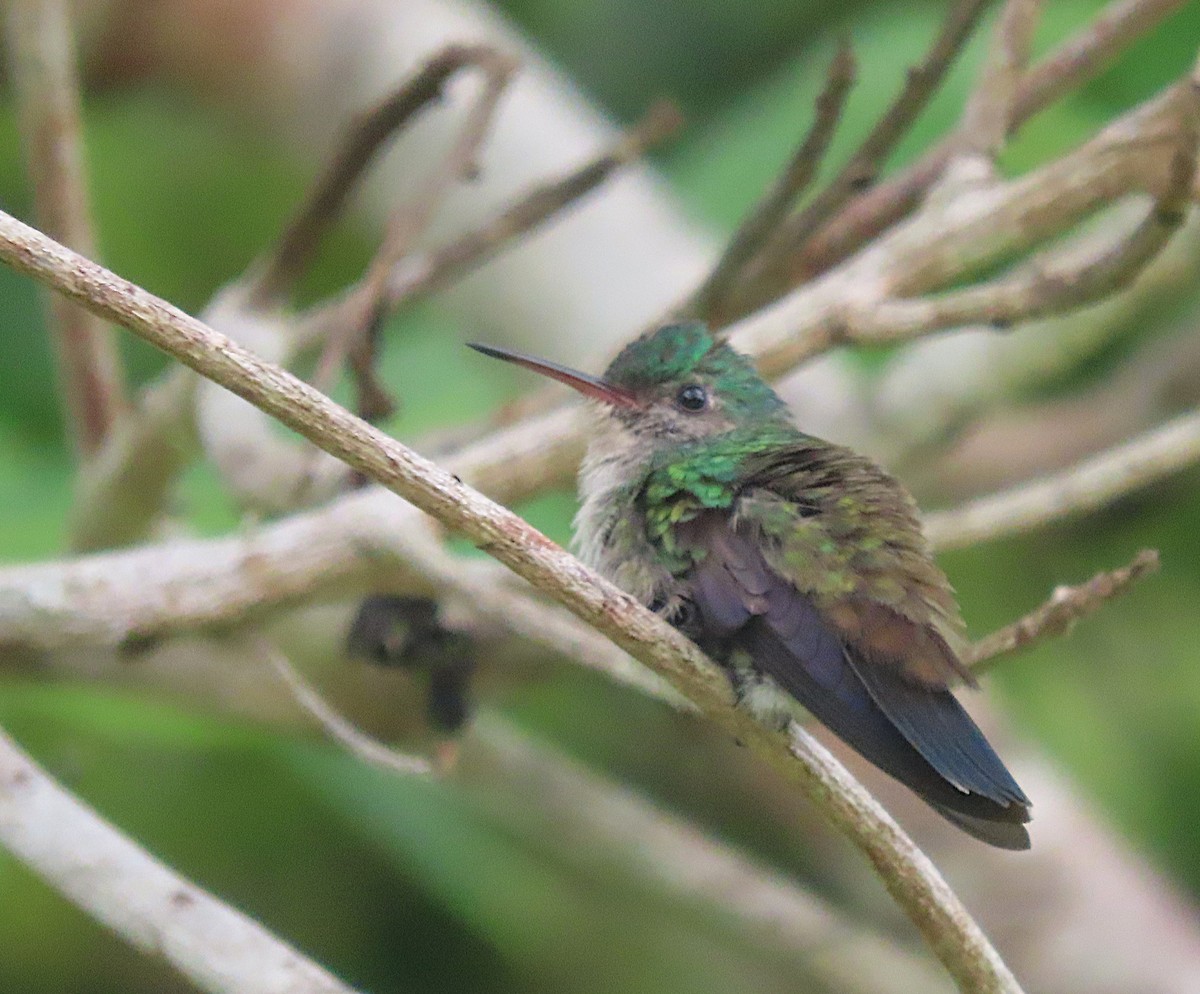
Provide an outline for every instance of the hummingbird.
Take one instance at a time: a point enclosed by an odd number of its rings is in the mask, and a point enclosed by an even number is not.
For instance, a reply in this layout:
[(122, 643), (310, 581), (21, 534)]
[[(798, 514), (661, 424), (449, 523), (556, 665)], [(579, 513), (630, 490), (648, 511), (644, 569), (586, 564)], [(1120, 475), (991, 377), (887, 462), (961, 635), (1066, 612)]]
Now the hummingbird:
[(681, 630), (728, 672), (738, 703), (777, 729), (807, 711), (864, 758), (911, 789), (941, 815), (975, 838), (1002, 849), (1027, 849), (1030, 802), (950, 688), (955, 682), (976, 685), (962, 658), (966, 630), (952, 589), (923, 535), (915, 502), (903, 485), (866, 456), (801, 432), (784, 403), (745, 356), (711, 334), (703, 322), (668, 323), (628, 344), (599, 378), (522, 353), (475, 344), (470, 347), (562, 382), (596, 403), (598, 410), (580, 475), (574, 547), (581, 560)]

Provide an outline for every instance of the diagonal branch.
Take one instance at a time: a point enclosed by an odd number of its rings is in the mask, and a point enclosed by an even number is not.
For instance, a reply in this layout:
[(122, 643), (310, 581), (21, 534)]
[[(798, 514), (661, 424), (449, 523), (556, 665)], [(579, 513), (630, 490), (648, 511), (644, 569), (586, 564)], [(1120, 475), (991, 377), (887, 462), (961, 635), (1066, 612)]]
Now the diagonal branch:
[[(472, 719), (465, 754), (465, 776), (484, 779), (492, 789), (521, 799), (521, 807), (554, 824), (556, 836), (583, 852), (617, 850), (634, 858), (648, 877), (683, 898), (699, 899), (780, 950), (798, 957), (804, 971), (824, 980), (834, 990), (872, 994), (888, 984), (902, 990), (938, 991), (943, 981), (925, 963), (899, 946), (846, 919), (839, 911), (798, 884), (696, 828), (636, 792), (613, 783), (545, 743), (532, 739), (500, 716), (485, 712)], [(299, 703), (333, 739), (362, 762), (403, 776), (432, 772), (429, 765), (368, 735), (336, 711), (296, 671), (280, 651), (270, 644), (262, 648)]]
[(316, 183), (301, 208), (288, 224), (278, 243), (266, 259), (259, 263), (249, 282), (249, 299), (255, 307), (266, 307), (278, 302), (290, 289), (309, 264), (321, 240), (343, 212), (347, 201), (373, 161), (389, 140), (423, 110), (439, 99), (448, 80), (464, 68), (481, 65), (497, 57), (495, 50), (488, 46), (452, 45), (440, 51), (398, 89), (351, 124), (334, 157)]
[[(96, 255), (85, 172), (74, 48), (66, 0), (11, 0), (7, 13), (8, 69), (18, 103), (28, 173), (33, 190), (35, 214), (44, 230), (89, 258)], [(123, 372), (112, 331), (94, 315), (57, 295), (49, 298), (50, 330), (57, 362), (60, 397), (76, 451), (86, 461), (100, 450), (125, 407)]]
[(404, 776), (427, 775), (433, 772), (433, 765), (423, 758), (403, 753), (376, 740), (359, 729), (332, 707), (299, 673), (280, 649), (264, 638), (255, 639), (255, 655), (266, 658), (301, 708), (317, 723), (328, 736), (357, 758), (366, 763)]
[(1066, 41), (1025, 74), (1019, 85), (1011, 128), (1015, 128), (1064, 94), (1078, 89), (1097, 76), (1134, 43), (1151, 32), (1162, 22), (1186, 7), (1189, 0), (1114, 0), (1076, 35)]
[[(763, 372), (772, 378), (813, 356), (854, 338), (855, 327), (847, 321), (870, 313), (868, 308), (895, 293), (919, 294), (954, 281), (968, 271), (1024, 249), (1076, 223), (1081, 216), (1133, 190), (1161, 189), (1162, 164), (1178, 130), (1177, 116), (1192, 99), (1195, 90), (1185, 81), (1124, 115), (1074, 152), (1000, 188), (963, 192), (952, 204), (928, 209), (882, 239), (872, 249), (730, 328), (736, 347), (758, 357)], [(570, 478), (582, 449), (580, 410), (564, 408), (488, 435), (462, 454), (478, 485), (508, 501)], [(130, 501), (122, 483), (127, 462), (137, 445), (123, 445), (88, 489), (94, 500), (80, 503), (80, 531), (92, 532), (85, 523), (102, 508), (117, 513)], [(152, 433), (179, 462), (181, 452), (195, 451), (188, 414), (172, 418), (169, 413), (156, 423), (174, 431), (183, 444), (174, 444), (165, 431)], [(172, 391), (185, 395), (186, 377), (178, 370), (169, 378)], [(123, 532), (131, 535), (144, 521), (123, 522)]]
[[(1015, 129), (1045, 107), (1094, 78), (1134, 42), (1186, 5), (1189, 0), (1114, 0), (1102, 14), (1026, 73), (1018, 89), (1010, 129)], [(948, 161), (959, 149), (959, 134), (948, 135), (900, 173), (856, 197), (834, 216), (799, 252), (792, 265), (798, 279), (808, 279), (835, 266), (881, 232), (912, 212), (943, 172)]]
[(1083, 584), (1057, 587), (1047, 601), (1026, 615), (986, 636), (971, 645), (964, 659), (976, 674), (984, 673), (1009, 656), (1041, 641), (1067, 634), (1078, 620), (1094, 612), (1108, 602), (1126, 593), (1135, 583), (1160, 569), (1159, 553), (1155, 550), (1143, 549), (1125, 566), (1099, 573)]
[(769, 946), (794, 956), (803, 975), (815, 977), (825, 989), (850, 994), (877, 994), (882, 991), (935, 992), (948, 986), (945, 978), (931, 971), (932, 965), (856, 922), (806, 889), (736, 848), (706, 834), (648, 798), (589, 769), (551, 746), (531, 737), (495, 714), (483, 713), (474, 722), (464, 753), (464, 766), (469, 771), (480, 765), (488, 783), (505, 785), (509, 794), (550, 822), (569, 845), (587, 853), (615, 850), (634, 862), (638, 872), (672, 892), (712, 907), (719, 914), (734, 917), (750, 935), (759, 935)]
[(738, 313), (747, 313), (778, 294), (782, 285), (795, 282), (789, 266), (789, 256), (799, 250), (838, 210), (858, 193), (873, 185), (888, 156), (925, 107), (970, 36), (987, 6), (988, 0), (954, 0), (937, 38), (920, 64), (910, 69), (903, 88), (850, 158), (827, 186), (796, 214), (781, 226), (746, 272), (741, 294), (736, 302)]
[(1026, 70), (1034, 33), (1044, 0), (1007, 0), (993, 34), (991, 49), (980, 81), (968, 100), (960, 128), (964, 146), (974, 152), (993, 160), (1009, 136), (1017, 111), (1016, 103), (1022, 77)]
[(359, 382), (360, 402), (369, 412), (368, 421), (389, 415), (392, 404), (386, 392), (376, 380), (373, 372), (375, 337), (387, 307), (387, 289), (393, 270), (411, 251), (457, 183), (477, 175), (480, 150), (497, 111), (499, 101), (518, 65), (514, 59), (490, 50), (479, 57), (477, 64), (484, 76), (483, 89), (468, 110), (459, 135), (443, 159), (434, 164), (417, 194), (395, 211), (388, 224), (381, 247), (372, 260), (363, 279), (348, 294), (330, 328), (330, 333), (312, 379), (318, 389), (329, 390), (334, 376), (347, 356), (354, 356), (354, 370)]
[[(879, 343), (906, 339), (940, 330), (980, 324), (1001, 328), (1083, 307), (1129, 287), (1165, 247), (1186, 219), (1197, 163), (1197, 113), (1180, 127), (1180, 144), (1170, 166), (1167, 187), (1132, 231), (1096, 250), (1079, 251), (1060, 251), (1045, 261), (1033, 261), (1018, 268), (1012, 275), (940, 296), (914, 300), (902, 299), (886, 301), (859, 315), (852, 333), (855, 341)], [(881, 330), (878, 334), (872, 331), (873, 324)]]
[(128, 942), (148, 954), (160, 956), (207, 994), (356, 994), (349, 987), (248, 917), (179, 875), (136, 844), (67, 791), (23, 753), (12, 739), (0, 730), (0, 843), (59, 893)]
[(829, 67), (825, 85), (816, 102), (815, 118), (807, 134), (787, 165), (761, 200), (743, 220), (708, 277), (680, 309), (684, 312), (702, 315), (718, 324), (723, 323), (713, 317), (742, 273), (744, 268), (784, 221), (793, 204), (808, 188), (820, 167), (840, 120), (857, 72), (853, 53), (848, 43), (842, 43)]
[(669, 101), (653, 104), (643, 118), (609, 148), (584, 165), (560, 178), (534, 187), (501, 213), (421, 259), (412, 258), (395, 268), (389, 285), (387, 307), (393, 309), (441, 289), (490, 258), (513, 240), (529, 232), (596, 189), (618, 169), (637, 160), (649, 149), (674, 135), (682, 125), (680, 110)]
[(1060, 472), (926, 516), (925, 532), (938, 550), (961, 548), (1003, 536), (1023, 533), (1046, 524), (1104, 506), (1120, 496), (1147, 485), (1200, 460), (1200, 411), (1176, 418), (1121, 445), (1094, 455)]
[(727, 679), (696, 646), (630, 597), (595, 574), (519, 518), (360, 419), (282, 369), (267, 364), (179, 310), (6, 215), (0, 214), (0, 256), (13, 266), (132, 331), (263, 410), (369, 478), (379, 482), (473, 542), (606, 635), (681, 691), (709, 718), (799, 785), (827, 818), (870, 858), (889, 890), (964, 992), (1012, 994), (1021, 990), (997, 953), (934, 867), (876, 801), (810, 736), (793, 723), (785, 737), (758, 724), (734, 704)]

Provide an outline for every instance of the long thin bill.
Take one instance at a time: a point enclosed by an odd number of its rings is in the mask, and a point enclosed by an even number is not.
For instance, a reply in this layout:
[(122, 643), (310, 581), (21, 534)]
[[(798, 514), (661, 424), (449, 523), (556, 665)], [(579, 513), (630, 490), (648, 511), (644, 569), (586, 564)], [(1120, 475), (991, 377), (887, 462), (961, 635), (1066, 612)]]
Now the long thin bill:
[(597, 378), (547, 360), (518, 352), (475, 343), (467, 343), (469, 347), (485, 355), (513, 363), (560, 382), (593, 399), (616, 406), (639, 407), (639, 403), (633, 395), (624, 389)]

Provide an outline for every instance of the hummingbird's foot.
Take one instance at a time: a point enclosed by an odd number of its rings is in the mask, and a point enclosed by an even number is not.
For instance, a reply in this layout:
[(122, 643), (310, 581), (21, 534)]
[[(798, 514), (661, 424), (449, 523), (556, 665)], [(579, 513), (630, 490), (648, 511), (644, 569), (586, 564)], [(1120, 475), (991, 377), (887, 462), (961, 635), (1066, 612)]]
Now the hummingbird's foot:
[(748, 712), (761, 724), (775, 731), (784, 731), (792, 720), (797, 719), (797, 706), (795, 700), (783, 691), (772, 678), (757, 671), (743, 653), (735, 652), (730, 659), (728, 671), (735, 698), (736, 706)]
[(702, 626), (697, 609), (693, 601), (680, 595), (673, 595), (667, 598), (655, 600), (648, 607), (691, 640), (696, 641), (701, 634)]

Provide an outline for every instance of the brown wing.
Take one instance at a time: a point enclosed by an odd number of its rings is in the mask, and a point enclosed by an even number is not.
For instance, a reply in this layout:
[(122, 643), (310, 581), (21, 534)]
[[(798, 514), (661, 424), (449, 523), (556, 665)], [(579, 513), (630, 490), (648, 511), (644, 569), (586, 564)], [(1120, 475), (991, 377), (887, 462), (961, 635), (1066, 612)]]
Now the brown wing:
[[(1027, 799), (975, 725), (948, 690), (912, 681), (895, 665), (870, 659), (884, 642), (877, 639), (865, 653), (820, 608), (815, 598), (800, 590), (766, 561), (757, 542), (722, 512), (709, 512), (680, 528), (680, 539), (697, 551), (697, 565), (684, 578), (698, 614), (697, 642), (719, 654), (733, 648), (744, 650), (758, 668), (861, 755), (918, 793), (942, 814), (981, 840), (1005, 848), (1027, 848), (1028, 835), (1022, 824), (1029, 819)], [(901, 629), (891, 626), (888, 639)]]
[(921, 528), (915, 504), (905, 488), (872, 461), (847, 449), (800, 436), (797, 443), (751, 461), (736, 515), (740, 525), (753, 535), (770, 564), (802, 591), (812, 595), (827, 621), (869, 662), (898, 671), (916, 683), (942, 688), (960, 680), (972, 685), (976, 682), (957, 654), (966, 637), (951, 585), (932, 557)]

